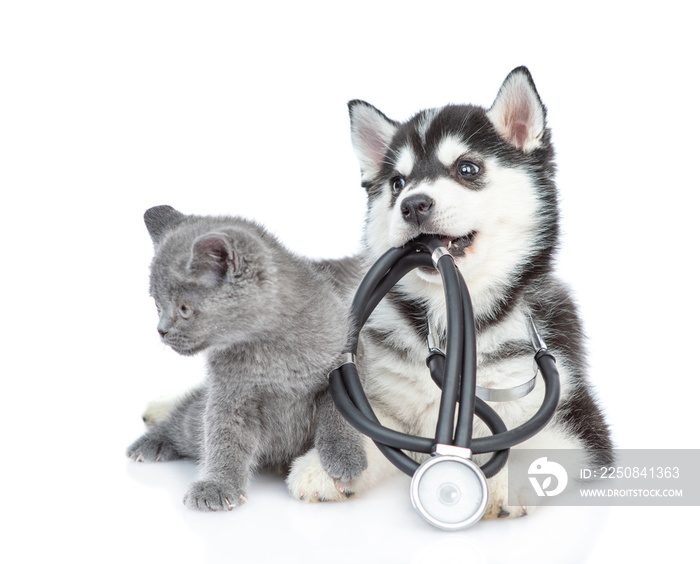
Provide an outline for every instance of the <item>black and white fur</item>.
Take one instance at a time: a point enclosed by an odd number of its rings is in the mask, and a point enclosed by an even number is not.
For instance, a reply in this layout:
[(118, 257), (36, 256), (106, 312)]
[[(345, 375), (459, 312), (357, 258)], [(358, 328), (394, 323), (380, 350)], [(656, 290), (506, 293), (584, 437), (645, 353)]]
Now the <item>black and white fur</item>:
[[(530, 448), (576, 448), (605, 461), (611, 450), (609, 431), (587, 381), (582, 325), (568, 288), (552, 274), (559, 235), (558, 197), (554, 179), (554, 152), (546, 122), (546, 112), (528, 70), (522, 66), (510, 72), (490, 109), (469, 105), (453, 105), (422, 111), (403, 124), (392, 120), (371, 105), (358, 99), (349, 104), (353, 145), (360, 163), (363, 184), (369, 198), (362, 256), (345, 265), (369, 265), (391, 247), (400, 246), (423, 232), (440, 235), (469, 286), (477, 323), (478, 385), (506, 389), (533, 377), (533, 352), (528, 333), (528, 315), (532, 316), (557, 361), (562, 383), (562, 397), (557, 414), (547, 428), (522, 446)], [(422, 436), (434, 436), (440, 392), (429, 376), (425, 363), (428, 321), (443, 337), (446, 325), (444, 295), (439, 273), (425, 270), (411, 272), (382, 302), (363, 329), (358, 361), (368, 396), (384, 425)], [(492, 404), (510, 429), (528, 420), (542, 403), (543, 387), (541, 382), (529, 396), (513, 402)], [(490, 503), (486, 517), (516, 517), (527, 513), (527, 502), (512, 508), (507, 503), (507, 468), (490, 480)], [(374, 448), (366, 473), (350, 487), (357, 493), (394, 469)], [(474, 431), (482, 436), (489, 433), (477, 418)], [(307, 472), (320, 466), (309, 463)]]

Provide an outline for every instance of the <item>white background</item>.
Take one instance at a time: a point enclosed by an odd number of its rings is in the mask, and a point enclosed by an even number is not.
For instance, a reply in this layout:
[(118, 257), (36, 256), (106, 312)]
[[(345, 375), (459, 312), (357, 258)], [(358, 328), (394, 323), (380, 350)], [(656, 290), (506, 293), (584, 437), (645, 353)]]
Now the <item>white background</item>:
[(202, 378), (201, 360), (181, 358), (158, 342), (155, 309), (146, 293), (151, 248), (141, 215), (149, 206), (167, 203), (187, 213), (236, 213), (264, 222), (294, 250), (315, 257), (339, 257), (356, 252), (365, 202), (349, 137), (346, 101), (362, 97), (401, 121), (422, 108), (451, 102), (490, 105), (506, 73), (522, 63), (529, 66), (548, 111), (558, 156), (564, 238), (558, 269), (575, 288), (590, 337), (591, 375), (613, 427), (617, 446), (628, 448), (699, 448), (696, 406), (700, 390), (697, 358), (698, 131), (698, 35), (689, 3), (589, 2), (583, 3), (495, 2), (487, 9), (472, 2), (262, 2), (34, 1), (0, 3), (0, 150), (3, 389), (1, 399), (3, 534), (2, 561), (27, 562), (64, 556), (75, 562), (436, 562), (450, 555), (457, 562), (588, 562), (674, 560), (694, 546), (699, 508), (546, 508), (521, 520), (480, 523), (471, 530), (450, 535), (427, 527), (410, 509), (407, 478), (400, 477), (344, 504), (306, 505), (290, 498), (280, 477), (263, 475), (250, 486), (247, 505), (229, 514), (198, 514), (184, 509), (180, 500), (197, 471), (192, 463), (141, 465), (128, 462), (123, 451), (142, 431), (139, 415), (149, 399), (185, 389)]

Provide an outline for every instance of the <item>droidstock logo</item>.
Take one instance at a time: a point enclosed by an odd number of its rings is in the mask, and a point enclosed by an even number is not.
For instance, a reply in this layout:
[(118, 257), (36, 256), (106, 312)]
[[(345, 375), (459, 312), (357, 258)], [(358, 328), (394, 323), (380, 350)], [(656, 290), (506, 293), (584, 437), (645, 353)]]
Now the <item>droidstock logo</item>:
[[(568, 475), (564, 467), (556, 462), (550, 461), (545, 456), (533, 461), (528, 470), (529, 479), (537, 495), (541, 497), (550, 497), (558, 495), (564, 491), (568, 482)], [(557, 480), (553, 485), (553, 478)]]

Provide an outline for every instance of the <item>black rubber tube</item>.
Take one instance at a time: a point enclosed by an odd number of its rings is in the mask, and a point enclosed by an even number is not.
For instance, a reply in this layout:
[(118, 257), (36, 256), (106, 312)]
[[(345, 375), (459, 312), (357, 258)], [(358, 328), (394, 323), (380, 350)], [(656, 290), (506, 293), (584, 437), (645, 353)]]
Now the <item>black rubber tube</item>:
[[(354, 363), (344, 364), (328, 376), (332, 395), (340, 412), (356, 428), (374, 440), (381, 452), (404, 473), (412, 475), (419, 465), (401, 450), (431, 453), (436, 444), (450, 444), (471, 449), (474, 454), (495, 453), (481, 468), (489, 478), (505, 465), (510, 447), (529, 439), (542, 429), (554, 415), (560, 395), (560, 385), (554, 357), (543, 349), (534, 355), (545, 383), (545, 397), (541, 406), (531, 420), (509, 431), (500, 417), (488, 404), (476, 396), (476, 335), (472, 306), (466, 285), (451, 256), (444, 254), (439, 258), (437, 266), (443, 281), (447, 312), (447, 359), (440, 353), (433, 352), (428, 356), (427, 363), (432, 377), (443, 390), (435, 439), (411, 436), (381, 426), (365, 395)], [(442, 245), (437, 238), (426, 236), (406, 246), (389, 250), (372, 266), (358, 288), (353, 301), (351, 313), (355, 322), (348, 341), (348, 352), (356, 354), (360, 330), (379, 302), (401, 278), (416, 267), (433, 267), (431, 254)], [(480, 418), (492, 432), (491, 436), (472, 439), (473, 414)], [(455, 429), (456, 403), (460, 401), (460, 409)]]
[(476, 398), (476, 331), (473, 310), (470, 296), (466, 285), (460, 272), (455, 268), (457, 274), (462, 295), (461, 304), (462, 309), (461, 313), (464, 324), (463, 336), (464, 340), (462, 355), (462, 383), (460, 393), (460, 409), (455, 432), (454, 445), (469, 448), (471, 445), (473, 429), (473, 418), (471, 414), (474, 413)]
[[(366, 317), (362, 313), (367, 309), (366, 305), (372, 302), (372, 297), (377, 287), (392, 268), (402, 257), (410, 253), (415, 253), (415, 250), (408, 247), (401, 247), (391, 249), (382, 255), (367, 272), (357, 289), (352, 302), (351, 309), (351, 315), (353, 323), (348, 342), (348, 347), (349, 352), (356, 353), (359, 335), (360, 331), (371, 311), (369, 310)], [(376, 306), (381, 297), (374, 302)]]
[[(479, 397), (475, 397), (475, 404), (473, 413), (486, 424), (493, 436), (507, 431), (507, 427), (495, 410)], [(445, 357), (443, 352), (432, 351), (426, 361), (430, 371), (431, 376), (438, 387), (442, 390), (442, 381)], [(504, 467), (507, 461), (509, 453), (509, 449), (505, 449), (496, 452), (481, 468), (487, 478), (493, 476)], [(460, 405), (460, 413), (463, 412)]]
[(545, 384), (545, 391), (543, 403), (533, 417), (525, 423), (515, 428), (490, 437), (472, 439), (472, 452), (477, 453), (485, 453), (508, 448), (521, 443), (531, 438), (544, 428), (555, 414), (560, 395), (560, 387), (559, 376), (554, 357), (546, 350), (541, 350), (534, 356)]
[[(536, 356), (536, 360), (545, 384), (545, 397), (541, 406), (533, 418), (526, 423), (511, 430), (507, 430), (504, 425), (503, 430), (493, 431), (494, 435), (505, 433), (497, 439), (491, 437), (473, 438), (471, 448), (474, 453), (484, 453), (502, 449), (506, 446), (510, 447), (525, 441), (541, 430), (551, 419), (554, 415), (558, 404), (560, 393), (559, 377), (554, 357), (546, 350), (542, 350)], [(442, 375), (444, 363), (444, 355), (439, 352), (433, 352), (428, 357), (427, 362), (432, 378), (438, 387), (442, 388)], [(476, 406), (481, 402), (491, 409), (484, 401), (477, 397)], [(460, 413), (464, 413), (461, 406)]]
[(387, 435), (382, 435), (378, 441), (373, 435), (377, 429), (383, 429), (373, 412), (367, 413), (360, 411), (349, 396), (344, 380), (341, 369), (335, 369), (329, 376), (329, 383), (331, 394), (339, 412), (357, 429), (371, 438), (382, 454), (386, 457), (400, 470), (411, 477), (419, 465), (418, 463), (396, 447), (392, 447), (385, 443)]
[(353, 364), (347, 364), (339, 370), (333, 371), (329, 376), (329, 383), (333, 399), (340, 412), (355, 428), (375, 441), (394, 448), (404, 449), (416, 452), (431, 453), (433, 448), (433, 439), (409, 435), (381, 426), (361, 389), (358, 375)]
[(429, 354), (426, 360), (426, 364), (429, 369), (431, 377), (437, 386), (442, 390), (445, 359), (445, 355), (442, 351), (434, 350), (429, 352)]
[(357, 314), (356, 319), (360, 320), (359, 326), (362, 327), (378, 304), (400, 279), (417, 267), (431, 267), (432, 263), (430, 256), (425, 253), (418, 253), (416, 252), (399, 258), (394, 268), (383, 277), (375, 286), (374, 292), (372, 293), (364, 307), (357, 306)]
[(460, 382), (462, 375), (462, 369), (464, 349), (464, 319), (462, 315), (462, 295), (457, 272), (453, 258), (449, 255), (444, 255), (437, 261), (437, 267), (443, 282), (446, 299), (447, 321), (447, 336), (446, 349), (450, 354), (446, 357), (442, 392), (435, 438), (437, 444), (454, 445), (454, 431), (456, 406), (460, 391)]

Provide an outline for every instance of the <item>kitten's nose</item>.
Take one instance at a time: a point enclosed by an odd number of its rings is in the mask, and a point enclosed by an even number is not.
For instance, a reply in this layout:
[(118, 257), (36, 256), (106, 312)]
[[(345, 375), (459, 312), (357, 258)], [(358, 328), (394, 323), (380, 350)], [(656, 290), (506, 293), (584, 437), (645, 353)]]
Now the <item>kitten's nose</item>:
[(157, 328), (159, 334), (161, 338), (164, 338), (168, 333), (170, 329), (172, 324), (164, 314), (159, 321)]

